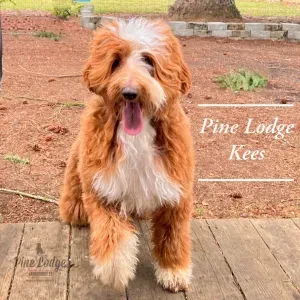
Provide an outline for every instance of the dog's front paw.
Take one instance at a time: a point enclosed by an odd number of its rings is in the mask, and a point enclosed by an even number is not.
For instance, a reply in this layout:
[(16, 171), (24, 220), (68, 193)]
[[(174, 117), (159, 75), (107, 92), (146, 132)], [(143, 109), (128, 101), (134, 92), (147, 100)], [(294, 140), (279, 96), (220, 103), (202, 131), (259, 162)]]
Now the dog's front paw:
[(129, 280), (134, 280), (136, 267), (138, 261), (137, 257), (138, 249), (138, 239), (136, 234), (132, 234), (122, 242), (112, 255), (104, 262), (102, 263), (97, 262), (95, 258), (92, 258), (92, 262), (94, 266), (94, 275), (101, 280), (104, 285), (110, 286), (118, 290), (124, 289), (128, 284)]
[(157, 280), (157, 282), (163, 286), (163, 288), (171, 292), (176, 293), (180, 291), (184, 291), (187, 290), (192, 276), (191, 267), (190, 267), (186, 269), (175, 269), (161, 268), (157, 263), (155, 266), (155, 273)]

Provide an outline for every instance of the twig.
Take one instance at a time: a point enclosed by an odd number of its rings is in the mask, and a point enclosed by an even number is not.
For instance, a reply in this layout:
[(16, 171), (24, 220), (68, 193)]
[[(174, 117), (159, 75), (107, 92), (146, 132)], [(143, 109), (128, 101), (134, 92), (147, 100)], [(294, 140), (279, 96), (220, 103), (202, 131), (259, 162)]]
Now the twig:
[(36, 101), (51, 102), (45, 99), (38, 98), (34, 98), (23, 96), (18, 96), (15, 98), (19, 99), (23, 99)]
[[(78, 74), (62, 75), (55, 75), (47, 74), (36, 72), (29, 71), (25, 69), (25, 68), (20, 65), (18, 66), (27, 73), (33, 74), (33, 75), (49, 77), (58, 78), (67, 78), (78, 77), (82, 77), (82, 74)], [(4, 67), (3, 70), (7, 73), (16, 74), (20, 75), (19, 74), (18, 72), (7, 71)]]
[(31, 194), (16, 190), (12, 190), (3, 188), (0, 188), (0, 192), (12, 194), (16, 194), (22, 196), (23, 196), (34, 199), (39, 200), (46, 202), (54, 203), (54, 204), (58, 205), (58, 201), (51, 199), (46, 198), (38, 195), (35, 195)]
[(283, 139), (282, 140), (291, 147), (294, 148), (300, 148), (300, 147), (290, 144), (287, 140)]

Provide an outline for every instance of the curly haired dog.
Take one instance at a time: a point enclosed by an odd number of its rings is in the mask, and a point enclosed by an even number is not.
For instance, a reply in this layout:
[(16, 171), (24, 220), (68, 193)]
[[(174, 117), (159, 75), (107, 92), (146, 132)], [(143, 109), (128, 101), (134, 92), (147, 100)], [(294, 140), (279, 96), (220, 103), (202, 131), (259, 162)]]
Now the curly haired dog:
[(192, 141), (189, 122), (180, 104), (180, 98), (191, 86), (190, 73), (183, 59), (180, 45), (168, 26), (162, 21), (149, 21), (139, 18), (107, 24), (97, 31), (91, 44), (89, 57), (84, 70), (84, 80), (88, 87), (96, 96), (89, 103), (82, 120), (80, 133), (72, 147), (66, 171), (63, 190), (60, 200), (60, 213), (62, 220), (75, 225), (90, 224), (90, 254), (94, 267), (94, 273), (104, 284), (123, 289), (134, 276), (137, 263), (138, 241), (137, 232), (132, 221), (133, 215), (151, 214), (153, 251), (155, 263), (156, 280), (165, 288), (174, 292), (187, 289), (191, 276), (190, 241), (190, 218), (192, 206), (193, 171), (194, 167)]

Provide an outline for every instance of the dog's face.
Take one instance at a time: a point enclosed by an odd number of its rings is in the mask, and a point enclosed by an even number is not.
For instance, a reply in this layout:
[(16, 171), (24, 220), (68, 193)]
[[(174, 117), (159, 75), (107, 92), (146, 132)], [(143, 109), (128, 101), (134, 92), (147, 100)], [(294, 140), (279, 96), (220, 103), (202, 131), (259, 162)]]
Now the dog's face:
[(190, 86), (190, 74), (183, 60), (180, 46), (177, 40), (173, 35), (168, 25), (161, 21), (150, 22), (144, 19), (132, 19), (127, 22), (119, 21), (106, 25), (96, 32), (91, 45), (90, 56), (84, 69), (84, 78), (90, 90), (97, 94), (102, 96), (110, 113), (114, 113), (122, 122), (125, 132), (132, 135), (137, 135), (143, 129), (143, 117), (159, 117), (165, 111), (171, 107), (181, 94), (186, 93)]

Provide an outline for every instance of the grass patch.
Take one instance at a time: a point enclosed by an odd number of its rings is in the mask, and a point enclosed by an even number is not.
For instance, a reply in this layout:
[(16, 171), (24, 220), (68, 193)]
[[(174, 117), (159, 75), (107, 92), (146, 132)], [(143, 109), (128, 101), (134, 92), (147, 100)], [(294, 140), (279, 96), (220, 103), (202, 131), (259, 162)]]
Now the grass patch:
[(220, 76), (216, 79), (216, 83), (222, 88), (229, 88), (233, 90), (234, 91), (244, 90), (245, 91), (251, 91), (257, 88), (264, 87), (265, 87), (267, 83), (267, 79), (263, 76), (261, 74), (245, 69), (241, 69), (239, 70), (233, 73), (233, 71)]
[(204, 209), (201, 207), (197, 208), (196, 210), (199, 217), (203, 217), (204, 215)]
[(34, 33), (34, 36), (41, 38), (47, 38), (51, 39), (55, 41), (59, 41), (60, 40), (62, 36), (58, 34), (51, 32), (43, 31), (39, 31)]
[[(137, 0), (111, 0), (107, 1), (97, 0), (93, 0), (90, 2), (94, 5), (96, 13), (161, 13), (167, 13), (169, 5), (173, 4), (176, 1), (170, 0), (153, 0), (149, 1)], [(69, 14), (74, 15), (78, 10), (78, 5), (74, 5), (73, 0), (38, 0), (40, 1), (32, 0), (13, 0), (15, 4), (8, 2), (3, 3), (1, 6), (2, 9), (15, 10), (29, 10), (50, 11), (62, 16), (61, 17)], [(55, 13), (54, 9), (58, 9)], [(65, 11), (66, 9), (70, 12)]]
[[(267, 0), (236, 0), (236, 4), (242, 15), (258, 17), (299, 17), (300, 13), (300, 0), (292, 0), (280, 2), (270, 2)], [(121, 13), (119, 12), (128, 13), (167, 13), (168, 7), (174, 3), (174, 0), (153, 0), (149, 1), (137, 0), (111, 0), (107, 1), (97, 0), (93, 0), (90, 2), (94, 5), (96, 13)], [(15, 10), (31, 10), (50, 11), (60, 17), (67, 17), (70, 15), (75, 15), (78, 11), (78, 6), (71, 0), (38, 0), (40, 1), (32, 0), (15, 0), (11, 1), (7, 0), (2, 4), (0, 0), (1, 9)]]
[(245, 15), (257, 17), (300, 17), (300, 0), (292, 0), (287, 3), (283, 2), (256, 1), (254, 0), (250, 1), (244, 0), (236, 0), (236, 4), (238, 8), (242, 15)]
[(17, 38), (18, 36), (19, 38), (19, 34), (17, 32), (13, 32), (9, 34), (12, 34), (10, 35)]
[(68, 108), (76, 107), (83, 108), (85, 107), (85, 104), (83, 103), (75, 103), (69, 102), (65, 102), (61, 104), (63, 107)]
[(17, 155), (12, 155), (6, 154), (8, 155), (4, 155), (4, 159), (14, 163), (16, 164), (27, 165), (29, 164), (29, 159), (25, 158), (21, 158)]

